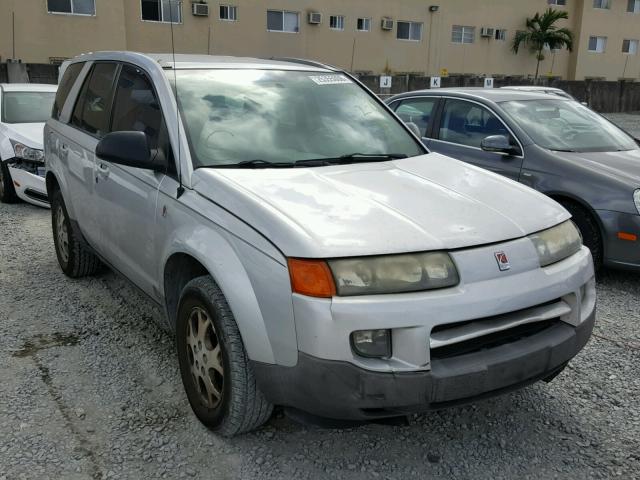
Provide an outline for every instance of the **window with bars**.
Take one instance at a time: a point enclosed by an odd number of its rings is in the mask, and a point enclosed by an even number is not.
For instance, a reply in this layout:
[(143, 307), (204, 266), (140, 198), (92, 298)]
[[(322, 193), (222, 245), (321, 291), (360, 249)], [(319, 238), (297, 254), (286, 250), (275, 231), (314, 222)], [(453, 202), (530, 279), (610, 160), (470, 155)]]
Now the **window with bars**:
[(627, 12), (632, 13), (640, 13), (640, 0), (628, 0), (627, 11)]
[(475, 39), (475, 27), (471, 26), (466, 26), (454, 25), (452, 28), (452, 42), (460, 44), (469, 44), (474, 43)]
[(611, 7), (611, 0), (593, 0), (593, 7), (597, 9), (610, 9)]
[(549, 0), (546, 2), (550, 5), (562, 6), (566, 6), (566, 4), (567, 0)]

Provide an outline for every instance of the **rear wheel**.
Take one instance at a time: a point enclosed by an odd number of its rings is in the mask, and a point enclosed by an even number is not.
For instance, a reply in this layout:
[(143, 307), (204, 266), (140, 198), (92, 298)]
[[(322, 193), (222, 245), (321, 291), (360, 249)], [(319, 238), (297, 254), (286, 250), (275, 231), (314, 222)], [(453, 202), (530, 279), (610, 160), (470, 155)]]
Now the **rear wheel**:
[(567, 210), (572, 215), (572, 219), (578, 228), (583, 238), (583, 242), (591, 251), (596, 270), (600, 270), (603, 264), (603, 250), (602, 239), (599, 226), (594, 218), (588, 210), (574, 201), (564, 200), (560, 202)]
[(69, 219), (65, 204), (60, 190), (56, 189), (53, 193), (51, 201), (52, 225), (55, 249), (59, 264), (64, 273), (71, 278), (77, 278), (94, 274), (102, 268), (102, 263), (91, 250), (79, 233), (74, 230)]
[(192, 280), (183, 289), (178, 310), (176, 337), (178, 356), (183, 384), (193, 411), (202, 423), (215, 432), (225, 436), (232, 436), (255, 429), (267, 421), (272, 413), (273, 407), (258, 389), (236, 322), (222, 292), (210, 276), (202, 276)]
[(17, 198), (15, 190), (11, 176), (9, 171), (8, 166), (5, 162), (0, 161), (0, 201), (4, 203), (12, 203), (16, 202)]

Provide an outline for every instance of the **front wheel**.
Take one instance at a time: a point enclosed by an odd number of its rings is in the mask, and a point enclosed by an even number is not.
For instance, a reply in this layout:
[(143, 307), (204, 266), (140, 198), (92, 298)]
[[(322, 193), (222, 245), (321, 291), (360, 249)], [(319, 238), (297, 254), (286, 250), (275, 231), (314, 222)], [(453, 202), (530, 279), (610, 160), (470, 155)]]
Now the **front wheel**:
[(578, 228), (582, 236), (584, 245), (590, 248), (596, 272), (602, 268), (604, 256), (601, 233), (597, 222), (587, 209), (577, 203), (570, 201), (562, 201), (561, 203), (566, 210), (572, 215), (572, 219)]
[(11, 176), (6, 162), (0, 161), (0, 201), (3, 203), (13, 203), (17, 201), (17, 197)]
[(177, 352), (183, 384), (192, 409), (200, 421), (211, 430), (224, 436), (232, 436), (255, 429), (267, 421), (272, 413), (273, 407), (265, 398), (258, 388), (235, 320), (222, 292), (210, 276), (203, 276), (191, 280), (183, 290), (179, 304), (176, 331)]

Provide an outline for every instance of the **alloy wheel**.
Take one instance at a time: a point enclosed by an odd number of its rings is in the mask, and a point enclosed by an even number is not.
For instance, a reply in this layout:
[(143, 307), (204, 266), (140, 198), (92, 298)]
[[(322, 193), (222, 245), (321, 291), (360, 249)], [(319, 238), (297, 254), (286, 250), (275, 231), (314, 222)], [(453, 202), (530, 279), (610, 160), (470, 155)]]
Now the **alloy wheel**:
[(58, 242), (58, 248), (61, 259), (64, 263), (67, 263), (69, 258), (69, 240), (66, 222), (63, 207), (59, 205), (56, 212), (56, 233)]
[(186, 341), (192, 379), (204, 405), (209, 408), (216, 408), (221, 402), (223, 395), (224, 371), (222, 360), (222, 353), (217, 334), (211, 318), (205, 310), (199, 307), (194, 307), (191, 311), (188, 319)]

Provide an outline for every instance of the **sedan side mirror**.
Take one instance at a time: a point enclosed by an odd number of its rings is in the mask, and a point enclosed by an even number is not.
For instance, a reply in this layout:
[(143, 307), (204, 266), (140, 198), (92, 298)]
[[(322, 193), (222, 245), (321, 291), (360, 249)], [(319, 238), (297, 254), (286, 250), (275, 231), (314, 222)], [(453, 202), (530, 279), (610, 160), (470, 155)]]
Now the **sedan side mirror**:
[(409, 121), (408, 121), (404, 123), (409, 129), (415, 135), (419, 138), (423, 137), (422, 133), (420, 129), (416, 123)]
[(481, 144), (481, 148), (483, 151), (502, 154), (509, 155), (515, 155), (521, 153), (517, 147), (513, 146), (510, 142), (508, 137), (504, 135), (494, 135), (486, 137), (482, 140)]
[(153, 162), (148, 142), (147, 136), (144, 132), (134, 131), (122, 131), (120, 132), (113, 132), (104, 136), (96, 146), (96, 156), (101, 159), (116, 164), (138, 168), (162, 172), (166, 172), (166, 164), (163, 162)]

